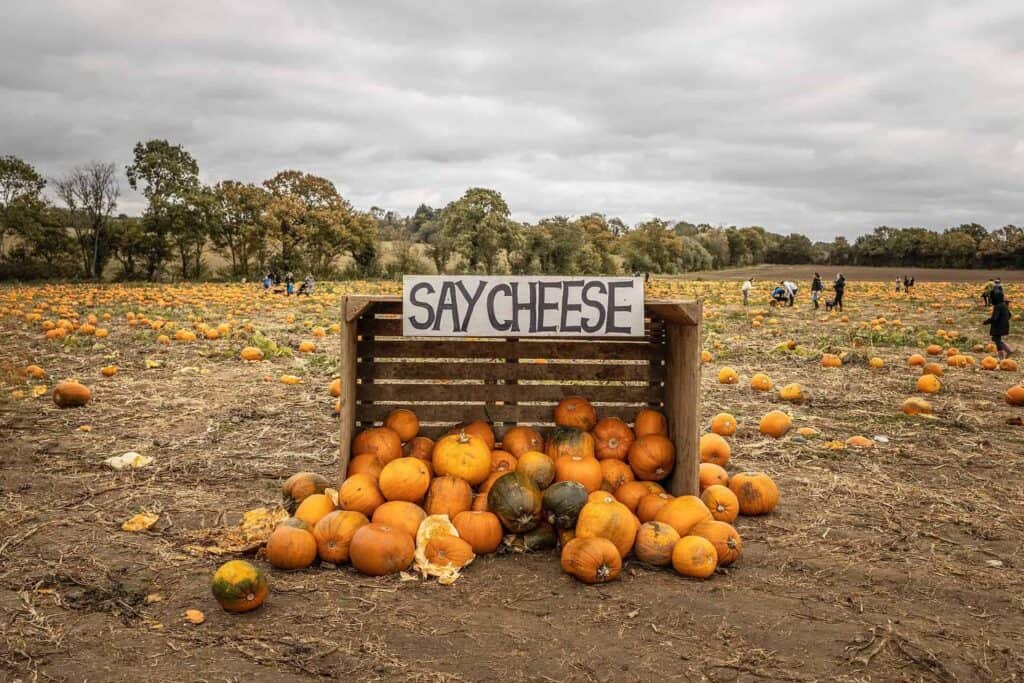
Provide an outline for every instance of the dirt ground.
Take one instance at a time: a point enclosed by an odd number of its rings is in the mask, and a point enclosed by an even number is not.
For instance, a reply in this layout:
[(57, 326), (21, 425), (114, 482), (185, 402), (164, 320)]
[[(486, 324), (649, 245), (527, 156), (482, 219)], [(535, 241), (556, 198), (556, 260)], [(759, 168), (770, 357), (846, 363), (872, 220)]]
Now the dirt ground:
[(983, 283), (992, 278), (999, 277), (1004, 283), (1024, 281), (1024, 275), (1019, 271), (918, 268), (903, 268), (899, 267), (885, 268), (858, 266), (788, 265), (761, 265), (744, 268), (733, 268), (716, 271), (703, 271), (677, 276), (681, 279), (717, 281), (722, 280), (741, 280), (747, 277), (754, 277), (756, 281), (762, 281), (774, 283), (786, 279), (793, 279), (807, 289), (814, 273), (819, 272), (827, 285), (835, 279), (837, 273), (841, 273), (851, 282), (880, 281), (895, 284), (896, 277), (913, 277), (916, 283), (972, 282)]
[[(479, 557), (456, 584), (368, 578), (349, 568), (281, 572), (256, 559), (272, 582), (265, 606), (244, 616), (224, 613), (209, 595), (210, 576), (227, 557), (189, 552), (197, 531), (235, 525), (245, 510), (278, 502), (280, 482), (298, 469), (336, 476), (337, 429), (326, 387), (337, 365), (333, 339), (320, 340), (323, 353), (277, 357), (249, 366), (236, 359), (242, 337), (159, 346), (153, 332), (124, 324), (124, 307), (98, 300), (77, 310), (113, 311), (109, 339), (81, 344), (44, 342), (38, 328), (10, 315), (0, 320), (4, 389), (0, 407), (0, 680), (85, 681), (262, 681), (332, 679), (407, 681), (816, 681), (1024, 681), (1024, 428), (1007, 422), (1024, 414), (1001, 401), (1007, 387), (1022, 380), (1018, 372), (949, 369), (934, 403), (937, 419), (907, 417), (898, 409), (917, 379), (905, 358), (934, 339), (937, 328), (961, 330), (960, 349), (984, 340), (984, 309), (965, 301), (973, 286), (921, 286), (913, 299), (896, 299), (853, 286), (848, 293), (850, 324), (822, 318), (806, 304), (769, 313), (760, 329), (720, 284), (656, 280), (658, 296), (702, 296), (709, 304), (704, 346), (716, 356), (703, 373), (703, 419), (725, 409), (739, 418), (730, 471), (765, 470), (778, 481), (782, 500), (772, 515), (736, 521), (745, 545), (739, 562), (704, 582), (627, 561), (618, 582), (588, 588), (560, 571), (556, 552)], [(281, 346), (295, 347), (307, 334), (303, 319), (333, 320), (337, 291), (307, 302), (258, 305), (245, 317)], [(80, 377), (94, 388), (94, 400), (83, 409), (58, 410), (48, 396), (12, 397), (34, 385), (14, 376), (28, 362), (46, 367), (52, 379)], [(770, 440), (758, 435), (757, 420), (774, 406), (790, 408), (797, 426), (816, 426), (823, 438)], [(810, 394), (803, 406), (781, 406), (774, 392), (754, 392), (747, 381), (757, 371), (768, 372), (778, 385), (800, 381)], [(155, 458), (149, 467), (116, 473), (101, 462), (131, 449)], [(150, 532), (122, 532), (121, 523), (143, 509), (161, 514)], [(829, 448), (827, 442), (857, 434), (884, 439), (869, 450)], [(50, 291), (0, 289), (23, 308)], [(842, 369), (822, 370), (821, 351), (849, 351)], [(883, 315), (902, 323), (876, 333), (857, 324)], [(719, 385), (715, 374), (725, 364), (740, 371), (739, 385)], [(216, 322), (236, 305), (213, 301), (203, 309)], [(202, 609), (207, 621), (197, 626), (183, 620), (185, 609)], [(800, 344), (800, 353), (778, 352), (779, 341), (792, 338)], [(290, 387), (273, 380), (286, 371), (304, 379)], [(105, 380), (98, 369), (113, 361), (121, 371)], [(170, 306), (164, 312), (181, 320), (196, 312)], [(867, 367), (871, 354), (888, 362), (882, 371)]]

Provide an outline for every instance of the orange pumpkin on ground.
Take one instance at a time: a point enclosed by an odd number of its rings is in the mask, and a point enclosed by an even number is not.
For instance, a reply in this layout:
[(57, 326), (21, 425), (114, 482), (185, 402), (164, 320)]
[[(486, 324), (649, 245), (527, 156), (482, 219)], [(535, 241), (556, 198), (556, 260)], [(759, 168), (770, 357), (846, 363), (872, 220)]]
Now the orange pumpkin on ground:
[(1003, 371), (1018, 371), (1019, 367), (1017, 361), (1013, 359), (1009, 358), (1005, 358), (999, 362), (999, 369)]
[(728, 413), (719, 413), (711, 420), (710, 427), (713, 433), (723, 437), (731, 436), (736, 433), (737, 423), (734, 417)]
[(536, 451), (527, 451), (520, 456), (515, 469), (529, 478), (542, 490), (548, 487), (554, 480), (556, 473), (555, 462), (546, 454)]
[(650, 565), (661, 567), (671, 564), (673, 550), (680, 537), (678, 533), (669, 525), (661, 522), (650, 521), (643, 524), (638, 531), (634, 547), (634, 553), (638, 560)]
[(355, 455), (350, 461), (347, 474), (350, 476), (357, 474), (366, 474), (372, 477), (375, 481), (378, 480), (384, 466), (384, 464), (377, 455), (370, 453)]
[(636, 508), (635, 513), (640, 522), (645, 523), (654, 520), (658, 511), (668, 502), (674, 497), (669, 494), (665, 493), (649, 493), (642, 497)]
[(620, 460), (610, 459), (598, 460), (601, 468), (603, 479), (602, 488), (608, 491), (614, 492), (618, 487), (627, 482), (636, 480), (630, 466)]
[(702, 463), (699, 468), (700, 488), (702, 492), (708, 487), (715, 484), (728, 485), (729, 477), (725, 469), (720, 466), (713, 463)]
[(555, 462), (555, 481), (575, 481), (581, 484), (589, 493), (600, 489), (604, 480), (600, 461), (593, 457), (570, 456), (558, 458)]
[(770, 391), (773, 387), (773, 382), (767, 374), (761, 373), (757, 373), (752, 376), (750, 384), (751, 388), (756, 391)]
[(423, 461), (412, 457), (400, 457), (386, 464), (381, 471), (378, 480), (378, 487), (384, 498), (390, 501), (405, 501), (414, 502), (422, 500), (429, 488), (431, 477), (426, 465)]
[(379, 523), (371, 523), (359, 528), (352, 537), (349, 550), (350, 560), (353, 566), (362, 573), (372, 576), (381, 576), (400, 572), (408, 568), (414, 559), (415, 545), (412, 537), (404, 531)]
[(646, 484), (647, 482), (634, 481), (625, 483), (614, 492), (614, 497), (626, 506), (632, 512), (636, 512), (640, 502), (644, 497), (652, 492)]
[(320, 520), (329, 513), (335, 511), (336, 507), (330, 497), (322, 493), (309, 495), (299, 505), (294, 514), (295, 517), (307, 523), (310, 527), (314, 527)]
[(1015, 385), (1006, 390), (1004, 397), (1006, 404), (1013, 406), (1020, 406), (1024, 405), (1024, 385)]
[(426, 512), (418, 505), (412, 502), (396, 500), (383, 503), (373, 512), (372, 522), (382, 524), (407, 532), (410, 536), (415, 537), (420, 525), (426, 517)]
[(713, 574), (718, 562), (717, 552), (713, 544), (703, 537), (691, 535), (681, 537), (672, 551), (672, 566), (680, 575), (697, 578), (707, 578)]
[(365, 430), (356, 436), (352, 445), (352, 452), (357, 454), (370, 453), (377, 455), (384, 464), (402, 456), (401, 439), (395, 431), (386, 427), (374, 427)]
[(298, 472), (289, 477), (282, 485), (282, 496), (285, 506), (289, 513), (293, 513), (299, 504), (309, 496), (315, 494), (322, 493), (330, 486), (330, 482), (324, 477), (318, 474), (310, 472)]
[(594, 408), (585, 398), (578, 396), (570, 396), (559, 402), (554, 411), (554, 420), (556, 424), (562, 427), (574, 428), (589, 432), (596, 424), (596, 414)]
[(636, 439), (647, 435), (656, 434), (666, 436), (668, 435), (668, 430), (666, 418), (661, 412), (651, 409), (642, 409), (637, 413), (634, 423), (634, 434)]
[(915, 397), (906, 398), (901, 407), (902, 412), (908, 415), (928, 415), (932, 414), (932, 407), (930, 403), (923, 398)]
[(871, 448), (875, 445), (872, 440), (862, 436), (856, 435), (848, 438), (845, 443), (849, 446), (864, 449)]
[(717, 558), (717, 564), (722, 567), (730, 565), (738, 559), (742, 550), (742, 541), (740, 535), (730, 523), (716, 520), (702, 523), (693, 529), (692, 534), (706, 539), (712, 543), (715, 547)]
[(911, 367), (922, 367), (926, 364), (926, 360), (923, 355), (918, 354), (912, 354), (908, 359), (908, 365)]
[(55, 404), (60, 408), (66, 408), (81, 407), (87, 404), (91, 398), (91, 391), (85, 386), (77, 382), (71, 381), (58, 383), (53, 391), (53, 399)]
[(934, 374), (923, 374), (918, 378), (916, 386), (918, 391), (927, 394), (937, 394), (941, 389), (941, 382)]
[(338, 398), (340, 397), (341, 389), (341, 382), (340, 378), (334, 378), (330, 383), (328, 389), (329, 394), (331, 397)]
[(655, 516), (655, 521), (663, 522), (674, 528), (681, 537), (686, 535), (698, 524), (712, 519), (711, 513), (701, 499), (692, 495), (685, 495), (674, 498), (663, 506)]
[(981, 364), (982, 369), (990, 371), (996, 370), (999, 366), (999, 362), (996, 358), (991, 356), (988, 356), (982, 359)]
[(736, 371), (730, 367), (723, 367), (718, 374), (718, 382), (721, 384), (737, 384), (739, 379)]
[(804, 391), (800, 384), (796, 383), (792, 383), (785, 386), (779, 390), (779, 396), (780, 400), (792, 403), (801, 404), (807, 399)]
[(617, 578), (621, 570), (621, 556), (614, 544), (603, 538), (573, 538), (563, 546), (561, 554), (561, 566), (564, 571), (586, 584), (593, 584), (609, 582)]
[(475, 554), (487, 554), (495, 552), (501, 543), (504, 533), (499, 517), (490, 512), (482, 511), (465, 511), (460, 513), (454, 518), (453, 523), (462, 538), (468, 542)]
[(933, 356), (941, 355), (942, 351), (942, 347), (936, 344), (932, 344), (927, 347), (925, 351), (928, 355)]
[(789, 415), (784, 412), (777, 410), (772, 410), (761, 419), (759, 427), (761, 433), (774, 438), (781, 438), (792, 428), (792, 420)]
[(944, 369), (940, 364), (936, 363), (926, 363), (922, 369), (922, 374), (928, 374), (933, 375), (936, 377), (942, 377), (944, 374)]
[(253, 362), (260, 361), (264, 358), (264, 353), (257, 347), (248, 346), (241, 349), (240, 356), (242, 360)]
[(241, 560), (230, 560), (219, 567), (215, 574), (211, 583), (211, 589), (215, 598), (224, 610), (233, 613), (244, 613), (257, 608), (263, 603), (269, 592), (268, 582), (263, 572), (248, 562)]
[(842, 361), (840, 357), (834, 354), (824, 354), (822, 357), (821, 366), (827, 368), (838, 368), (842, 366)]
[(731, 448), (725, 439), (717, 434), (713, 433), (708, 433), (700, 436), (699, 447), (699, 453), (701, 461), (715, 464), (724, 467), (729, 461), (731, 454)]
[(627, 507), (609, 495), (603, 501), (586, 503), (580, 511), (575, 530), (575, 538), (604, 537), (614, 543), (621, 557), (627, 555), (633, 546), (638, 528), (637, 520)]
[(472, 487), (482, 483), (491, 473), (491, 447), (482, 439), (463, 431), (456, 434), (450, 434), (438, 440), (434, 446), (432, 460), (434, 473), (439, 476), (450, 475), (466, 480)]
[(635, 438), (633, 432), (625, 422), (618, 418), (608, 417), (598, 421), (594, 427), (593, 434), (595, 441), (595, 453), (597, 458), (601, 460), (608, 459), (625, 460), (631, 445)]
[(435, 478), (431, 483), (426, 501), (426, 512), (431, 515), (438, 514), (446, 514), (450, 520), (460, 513), (471, 509), (473, 498), (473, 493), (469, 484), (466, 480), (448, 475), (444, 475)]
[(118, 367), (115, 365), (109, 365), (101, 368), (101, 374), (105, 377), (111, 377), (118, 373)]
[(379, 506), (386, 502), (377, 485), (377, 481), (368, 474), (362, 473), (349, 476), (339, 488), (338, 495), (339, 505), (342, 509), (356, 511), (370, 517)]
[(523, 453), (530, 451), (538, 451), (543, 452), (545, 447), (544, 441), (540, 434), (533, 428), (522, 426), (514, 426), (506, 431), (502, 440), (502, 449), (510, 453), (517, 459), (521, 457)]
[(424, 555), (429, 563), (438, 566), (450, 566), (460, 568), (466, 566), (475, 558), (475, 554), (470, 543), (457, 536), (441, 535), (432, 537), (426, 544), (424, 548)]
[(321, 560), (337, 565), (348, 561), (351, 539), (357, 529), (371, 522), (363, 514), (352, 511), (334, 510), (319, 520), (313, 528), (313, 533)]
[(397, 433), (402, 442), (407, 442), (417, 436), (419, 429), (419, 420), (415, 413), (407, 409), (396, 409), (387, 415), (384, 421), (384, 426), (391, 429)]
[(739, 502), (736, 495), (724, 485), (714, 484), (702, 491), (701, 499), (710, 511), (712, 516), (716, 520), (731, 523), (735, 520), (739, 513)]
[(265, 551), (268, 562), (277, 569), (299, 569), (308, 567), (316, 560), (318, 549), (316, 540), (308, 524), (300, 519), (291, 518), (280, 523), (271, 534), (266, 545)]
[(657, 434), (648, 434), (636, 439), (629, 450), (628, 462), (638, 480), (657, 481), (665, 478), (672, 470), (675, 460), (675, 449), (672, 443), (667, 437)]
[(736, 494), (740, 507), (740, 515), (757, 515), (766, 514), (772, 511), (779, 501), (779, 492), (773, 480), (766, 474), (762, 472), (743, 472), (732, 476), (728, 487)]

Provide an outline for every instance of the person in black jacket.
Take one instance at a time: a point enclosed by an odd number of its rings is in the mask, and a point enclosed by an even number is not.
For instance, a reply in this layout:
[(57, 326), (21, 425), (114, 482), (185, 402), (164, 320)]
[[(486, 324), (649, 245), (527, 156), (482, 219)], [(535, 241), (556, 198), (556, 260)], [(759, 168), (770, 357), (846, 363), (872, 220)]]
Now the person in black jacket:
[(982, 323), (989, 325), (991, 338), (996, 347), (1000, 360), (1005, 358), (1013, 352), (1002, 340), (1003, 336), (1008, 336), (1010, 332), (1010, 312), (1001, 287), (995, 287), (990, 294), (990, 298), (993, 308), (991, 316)]
[(843, 311), (843, 298), (846, 282), (844, 276), (840, 273), (838, 273), (834, 283), (835, 298), (834, 305), (839, 311)]
[(819, 309), (819, 299), (823, 290), (822, 282), (819, 273), (815, 272), (810, 288), (812, 301), (815, 309)]

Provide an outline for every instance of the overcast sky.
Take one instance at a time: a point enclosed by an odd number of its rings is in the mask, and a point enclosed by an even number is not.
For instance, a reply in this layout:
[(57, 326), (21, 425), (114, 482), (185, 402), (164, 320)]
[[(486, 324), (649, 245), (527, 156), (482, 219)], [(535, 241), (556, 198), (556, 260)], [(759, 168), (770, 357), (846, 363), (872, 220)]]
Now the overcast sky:
[[(859, 234), (881, 224), (942, 228), (974, 219), (992, 228), (1024, 221), (1024, 2), (843, 1), (739, 2), (420, 2), (191, 2), (4, 0), (0, 22), (0, 153), (22, 156), (50, 177), (91, 159), (127, 164), (135, 141), (159, 137), (183, 145), (196, 156), (206, 183), (231, 178), (257, 182), (292, 167), (327, 177), (360, 209), (375, 205), (411, 213), (420, 202), (442, 207), (472, 185), (499, 189), (518, 220), (599, 211), (632, 223), (652, 216), (729, 225), (759, 224), (778, 232), (801, 231), (818, 238)], [(123, 182), (122, 210), (137, 214), (145, 205)]]

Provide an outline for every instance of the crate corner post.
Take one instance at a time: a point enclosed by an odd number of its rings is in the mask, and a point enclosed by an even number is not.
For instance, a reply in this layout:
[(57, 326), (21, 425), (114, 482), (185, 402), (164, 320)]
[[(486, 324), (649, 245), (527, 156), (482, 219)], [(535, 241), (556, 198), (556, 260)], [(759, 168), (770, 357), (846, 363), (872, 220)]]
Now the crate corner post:
[(671, 494), (676, 495), (699, 495), (699, 438), (701, 410), (700, 399), (702, 301), (686, 303), (679, 319), (666, 321), (667, 365), (665, 393), (665, 409), (669, 422), (670, 434), (675, 441), (676, 459), (670, 484)]
[(340, 347), (340, 362), (339, 375), (341, 387), (339, 399), (340, 408), (339, 413), (340, 430), (339, 439), (339, 458), (340, 480), (345, 480), (351, 455), (351, 446), (355, 433), (355, 421), (357, 342), (357, 324), (360, 311), (353, 316), (353, 297), (347, 295), (343, 300), (341, 314)]

